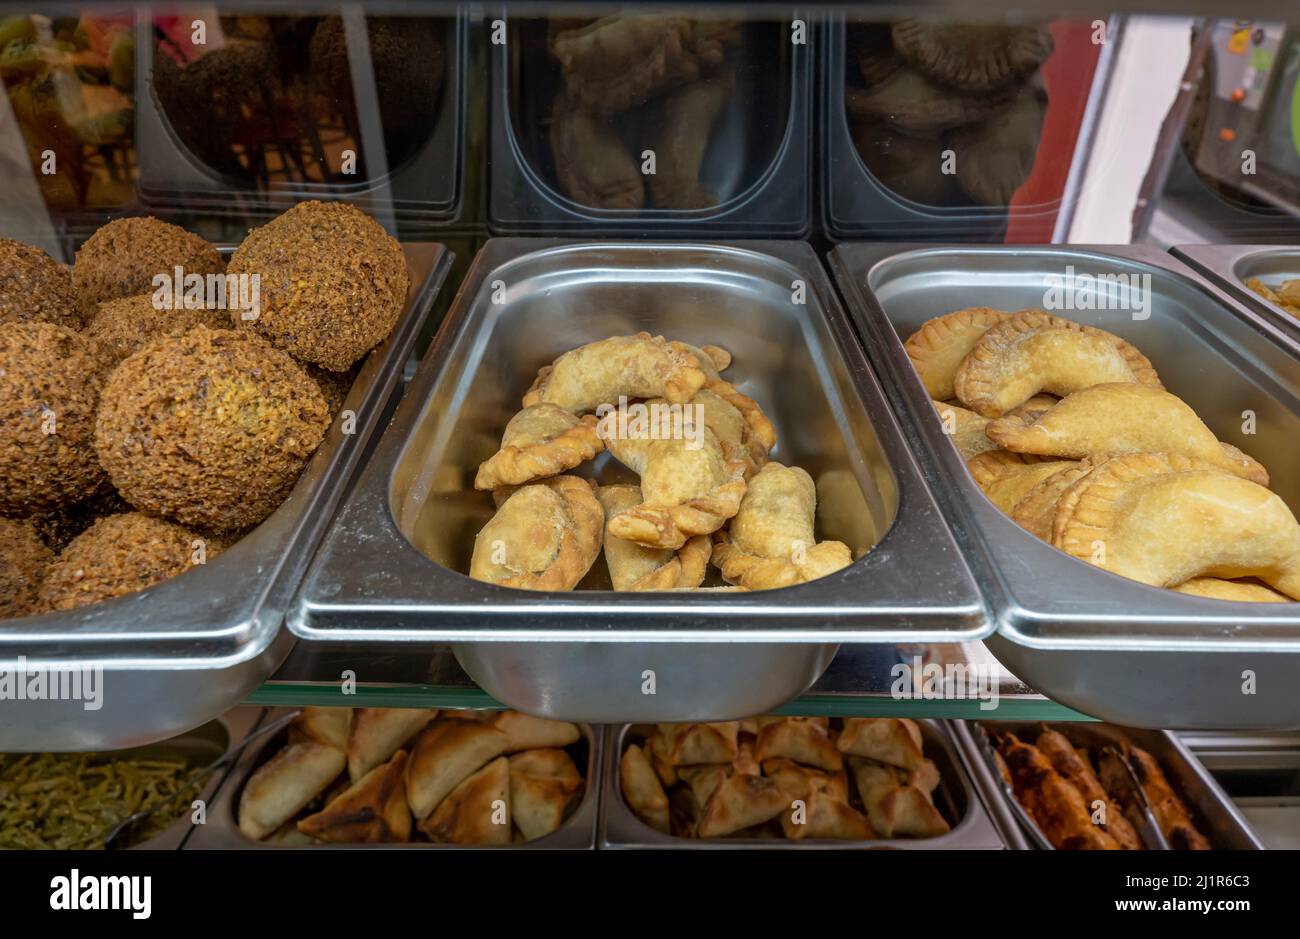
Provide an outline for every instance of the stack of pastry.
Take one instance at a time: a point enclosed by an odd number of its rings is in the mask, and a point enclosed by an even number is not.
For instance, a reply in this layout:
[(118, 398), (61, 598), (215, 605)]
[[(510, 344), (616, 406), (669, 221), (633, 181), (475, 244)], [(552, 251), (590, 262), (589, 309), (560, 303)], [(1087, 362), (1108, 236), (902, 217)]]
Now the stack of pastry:
[(933, 794), (941, 779), (935, 765), (924, 756), (922, 730), (913, 720), (850, 718), (834, 722), (827, 718), (762, 717), (745, 721), (687, 724), (660, 724), (651, 731), (632, 727), (620, 763), (620, 789), (628, 806), (641, 821), (662, 833), (695, 838), (727, 837), (858, 840), (935, 837), (949, 831), (949, 823), (934, 804)]
[(1252, 277), (1245, 281), (1247, 287), (1252, 291), (1277, 306), (1292, 317), (1300, 318), (1300, 278), (1283, 281), (1275, 289), (1270, 287), (1257, 277)]
[[(474, 486), (492, 493), (498, 511), (476, 536), (469, 574), (477, 580), (523, 589), (565, 591), (576, 588), (603, 553), (615, 591), (692, 590), (702, 588), (711, 560), (730, 589), (767, 589), (800, 584), (847, 566), (854, 558), (843, 542), (815, 540), (816, 488), (806, 471), (767, 460), (777, 434), (759, 405), (720, 375), (732, 364), (729, 352), (716, 346), (697, 347), (642, 333), (597, 341), (567, 352), (542, 369), (503, 433), (500, 449), (480, 465)], [(640, 479), (638, 485), (598, 485), (570, 473), (605, 450)], [(644, 414), (680, 415), (679, 423), (620, 421), (618, 407), (631, 401), (645, 406)]]
[(586, 783), (572, 753), (581, 736), (577, 725), (531, 717), (513, 711), (488, 712), (390, 708), (308, 708), (291, 727), (286, 745), (252, 774), (239, 797), (239, 829), (250, 838), (281, 844), (406, 842), (423, 839), (448, 844), (505, 844), (536, 839), (555, 831), (579, 805)]
[[(717, 198), (701, 184), (700, 171), (713, 126), (731, 98), (735, 87), (735, 68), (726, 55), (737, 42), (741, 24), (736, 20), (696, 19), (669, 14), (622, 13), (593, 20), (552, 20), (548, 46), (561, 71), (562, 85), (554, 100), (550, 138), (557, 179), (566, 195), (585, 206), (604, 209), (701, 209), (716, 206)], [(643, 163), (645, 150), (654, 152), (654, 169)]]
[(1124, 750), (1106, 748), (1094, 754), (1084, 747), (1076, 747), (1065, 735), (1044, 725), (1035, 743), (1029, 745), (1010, 733), (999, 736), (995, 755), (1001, 775), (1051, 844), (1059, 850), (1141, 850), (1147, 847), (1139, 834), (1144, 818), (1138, 795), (1132, 791), (1131, 777), (1121, 761), (1129, 762), (1157, 822), (1169, 845), (1176, 850), (1209, 850), (1211, 846), (1193, 823), (1189, 809), (1168, 781), (1156, 760), (1147, 752), (1123, 740)]
[(1150, 362), (1135, 347), (1111, 333), (1033, 309), (1010, 313), (977, 306), (930, 319), (904, 346), (936, 408), (938, 418), (987, 497), (1025, 529), (1078, 559), (1149, 585), (1214, 599), (1283, 603), (1300, 599), (1300, 527), (1287, 504), (1269, 489), (1266, 467), (1228, 442), (1221, 442), (1186, 403), (1165, 389)]

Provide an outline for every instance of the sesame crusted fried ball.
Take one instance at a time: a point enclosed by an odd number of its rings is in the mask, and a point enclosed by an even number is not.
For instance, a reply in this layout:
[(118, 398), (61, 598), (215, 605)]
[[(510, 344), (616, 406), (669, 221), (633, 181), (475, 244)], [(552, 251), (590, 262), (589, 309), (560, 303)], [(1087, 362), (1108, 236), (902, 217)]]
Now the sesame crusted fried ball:
[(203, 325), (216, 329), (229, 327), (229, 313), (222, 309), (156, 309), (151, 293), (105, 301), (84, 334), (98, 343), (107, 362), (114, 365), (155, 339), (164, 336), (179, 335), (198, 325)]
[(40, 249), (11, 239), (0, 238), (0, 323), (9, 322), (42, 321), (77, 329), (81, 328), (82, 320), (73, 290), (70, 271)]
[(334, 371), (344, 371), (390, 334), (404, 307), (409, 281), (402, 249), (373, 219), (351, 205), (310, 201), (298, 204), (264, 226), (252, 230), (231, 258), (229, 273), (260, 275), (260, 314), (248, 321), (231, 311), (236, 325), (258, 330), (277, 347), (301, 359)]
[(35, 526), (29, 521), (0, 518), (0, 619), (26, 615), (36, 608), (38, 591), (53, 554), (38, 536)]
[(115, 220), (99, 228), (78, 250), (71, 274), (73, 286), (84, 317), (88, 320), (94, 319), (99, 304), (107, 300), (155, 291), (154, 277), (161, 273), (172, 277), (178, 265), (186, 275), (222, 273), (224, 266), (219, 252), (204, 239), (177, 226), (149, 217), (130, 217)]
[(294, 361), (252, 332), (197, 327), (182, 335), (160, 338), (124, 360), (110, 376), (104, 390), (95, 433), (96, 452), (119, 492), (136, 508), (197, 527), (221, 531), (243, 528), (261, 521), (285, 498), (328, 427), (327, 407), (318, 387)]
[(46, 323), (0, 323), (0, 514), (25, 515), (47, 512), (69, 502), (78, 501), (94, 493), (105, 480), (94, 449), (95, 416), (101, 384), (100, 364), (91, 345), (80, 335), (64, 327)]
[(49, 565), (39, 591), (38, 608), (44, 611), (73, 609), (142, 590), (184, 572), (196, 563), (205, 563), (219, 552), (219, 547), (204, 536), (176, 524), (135, 512), (130, 512), (101, 518), (69, 544)]

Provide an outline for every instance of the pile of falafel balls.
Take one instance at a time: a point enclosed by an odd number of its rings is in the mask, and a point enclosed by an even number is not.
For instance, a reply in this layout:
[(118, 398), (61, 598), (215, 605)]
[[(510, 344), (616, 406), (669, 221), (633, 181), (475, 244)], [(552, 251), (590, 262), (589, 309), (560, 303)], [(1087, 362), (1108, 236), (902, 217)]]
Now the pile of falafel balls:
[[(304, 201), (248, 235), (226, 264), (217, 249), (194, 233), (154, 218), (126, 217), (101, 226), (81, 247), (70, 270), (37, 248), (0, 238), (0, 619), (74, 608), (147, 588), (209, 560), (271, 514), (284, 500), (324, 436), (350, 385), (354, 366), (393, 329), (405, 306), (409, 283), (403, 250), (373, 219), (351, 205)], [(238, 308), (157, 309), (154, 278), (178, 268), (187, 274), (257, 274), (261, 300), (254, 316)]]

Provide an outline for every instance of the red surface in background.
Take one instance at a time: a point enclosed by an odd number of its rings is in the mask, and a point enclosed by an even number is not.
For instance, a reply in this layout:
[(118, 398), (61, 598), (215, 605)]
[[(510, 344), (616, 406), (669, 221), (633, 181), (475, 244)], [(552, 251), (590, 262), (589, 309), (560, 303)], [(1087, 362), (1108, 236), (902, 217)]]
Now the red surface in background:
[(1049, 101), (1036, 158), (1030, 177), (1014, 194), (1005, 243), (1043, 243), (1051, 241), (1061, 198), (1065, 188), (1101, 47), (1092, 42), (1093, 28), (1090, 21), (1059, 21), (1050, 25), (1056, 49), (1041, 69)]

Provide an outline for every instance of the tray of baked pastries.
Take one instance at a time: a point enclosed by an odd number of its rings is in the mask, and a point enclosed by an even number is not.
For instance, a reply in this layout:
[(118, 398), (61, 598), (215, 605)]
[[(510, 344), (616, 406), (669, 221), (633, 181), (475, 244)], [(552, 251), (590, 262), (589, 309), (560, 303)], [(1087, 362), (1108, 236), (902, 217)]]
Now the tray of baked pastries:
[(887, 719), (764, 716), (745, 720), (713, 723), (635, 724), (608, 728), (599, 838), (600, 847), (810, 848), (863, 847), (939, 849), (1004, 847), (993, 824), (985, 813), (946, 731), (936, 722)]
[(1019, 848), (1049, 848), (1059, 850), (1170, 850), (1259, 849), (1263, 847), (1242, 815), (1194, 755), (1170, 732), (1085, 723), (1049, 724), (1003, 721), (957, 722), (950, 725), (986, 801), (993, 805), (1010, 826), (1009, 839)]
[(206, 825), (196, 826), (185, 849), (363, 847), (367, 846), (592, 848), (601, 755), (599, 736), (588, 726), (533, 717), (518, 712), (403, 708), (308, 707), (284, 730), (251, 747), (241, 756), (211, 807)]
[(977, 590), (810, 248), (800, 244), (588, 244), (504, 239), (490, 242), (481, 254), (389, 431), (308, 576), (291, 629), (310, 639), (388, 638), (397, 640), (703, 638), (830, 641), (980, 633), (986, 622)]

